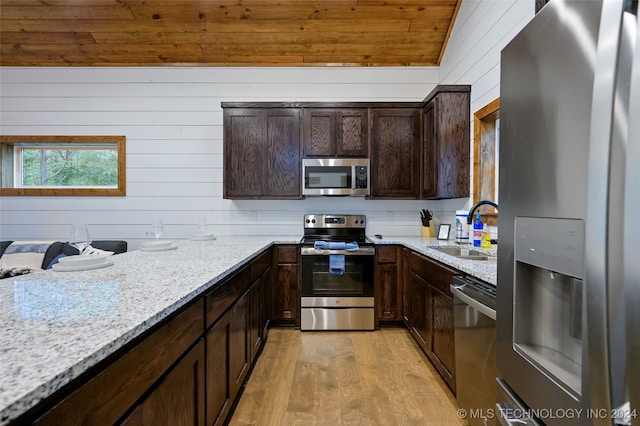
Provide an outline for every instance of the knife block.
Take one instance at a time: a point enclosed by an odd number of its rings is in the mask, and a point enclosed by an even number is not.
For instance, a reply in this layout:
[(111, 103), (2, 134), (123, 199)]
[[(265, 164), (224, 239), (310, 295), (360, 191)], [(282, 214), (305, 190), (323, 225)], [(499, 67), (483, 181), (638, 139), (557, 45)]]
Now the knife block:
[(435, 230), (435, 226), (430, 226), (428, 227), (422, 226), (422, 236), (425, 237), (435, 237), (436, 235)]

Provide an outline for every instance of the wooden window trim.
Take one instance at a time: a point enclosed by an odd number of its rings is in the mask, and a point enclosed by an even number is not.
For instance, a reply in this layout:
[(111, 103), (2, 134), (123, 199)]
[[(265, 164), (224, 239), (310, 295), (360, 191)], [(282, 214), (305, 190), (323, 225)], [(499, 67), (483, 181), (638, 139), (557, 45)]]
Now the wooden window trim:
[[(126, 136), (12, 136), (0, 135), (0, 148), (2, 151), (2, 174), (10, 167), (5, 167), (7, 147), (13, 150), (13, 145), (19, 143), (65, 144), (110, 143), (115, 143), (117, 147), (118, 169), (118, 182), (116, 188), (58, 188), (0, 188), (0, 196), (126, 196)], [(14, 167), (10, 166), (12, 171)]]
[[(491, 180), (495, 180), (495, 170), (498, 166), (495, 162), (495, 156), (493, 164), (483, 164), (481, 152), (483, 140), (486, 139), (487, 129), (487, 120), (494, 120), (499, 117), (500, 101), (499, 97), (474, 113), (474, 156), (473, 199), (474, 204), (479, 201), (479, 195), (481, 183), (481, 178), (487, 177)], [(486, 223), (490, 225), (497, 225), (497, 213), (482, 211), (481, 214), (486, 219)], [(492, 132), (495, 132), (495, 126), (492, 126)]]

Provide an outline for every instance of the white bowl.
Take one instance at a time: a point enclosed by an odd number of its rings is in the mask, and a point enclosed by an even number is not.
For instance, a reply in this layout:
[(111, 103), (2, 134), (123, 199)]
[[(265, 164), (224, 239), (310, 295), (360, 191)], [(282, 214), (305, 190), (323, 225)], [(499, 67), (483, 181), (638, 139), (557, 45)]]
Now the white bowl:
[(67, 267), (90, 266), (98, 265), (104, 263), (107, 256), (105, 255), (73, 255), (71, 256), (61, 257), (58, 261), (59, 264)]
[(157, 250), (162, 249), (168, 249), (172, 246), (172, 241), (166, 240), (154, 240), (150, 241), (146, 241), (142, 243), (141, 247), (145, 249), (153, 249)]

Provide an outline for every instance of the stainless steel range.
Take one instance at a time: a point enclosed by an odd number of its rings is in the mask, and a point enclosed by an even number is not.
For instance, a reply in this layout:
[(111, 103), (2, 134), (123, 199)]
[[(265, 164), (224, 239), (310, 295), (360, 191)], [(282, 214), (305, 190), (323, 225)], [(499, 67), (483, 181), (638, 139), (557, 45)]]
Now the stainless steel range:
[(375, 326), (374, 283), (374, 266), (375, 246), (366, 236), (366, 217), (362, 215), (304, 215), (304, 235), (301, 241), (302, 271), (301, 300), (301, 330), (373, 330)]

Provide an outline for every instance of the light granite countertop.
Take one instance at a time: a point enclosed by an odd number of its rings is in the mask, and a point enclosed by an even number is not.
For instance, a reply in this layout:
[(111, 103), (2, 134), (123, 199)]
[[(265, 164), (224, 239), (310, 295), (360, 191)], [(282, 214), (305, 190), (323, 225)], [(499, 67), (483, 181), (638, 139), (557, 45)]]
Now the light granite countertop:
[[(178, 249), (152, 252), (136, 250), (111, 257), (114, 265), (103, 268), (76, 272), (41, 271), (17, 277), (0, 280), (0, 405), (0, 425), (7, 424), (108, 356), (237, 270), (270, 245), (298, 243), (301, 236), (260, 236), (256, 237), (219, 237), (215, 240), (205, 241), (181, 240), (174, 242)], [(496, 284), (496, 262), (458, 259), (429, 248), (435, 245), (454, 245), (434, 238), (408, 237), (386, 237), (373, 240), (377, 244), (401, 244), (459, 270), (491, 283)]]
[[(392, 237), (383, 236), (383, 239), (372, 238), (375, 244), (398, 244), (403, 245), (442, 263), (460, 271), (480, 279), (490, 284), (497, 285), (497, 246), (493, 245), (491, 249), (484, 249), (472, 246), (471, 244), (459, 245), (450, 240), (439, 240), (434, 237), (420, 237), (390, 236)], [(490, 260), (477, 261), (458, 258), (444, 253), (433, 248), (444, 246), (473, 249), (486, 253)]]

